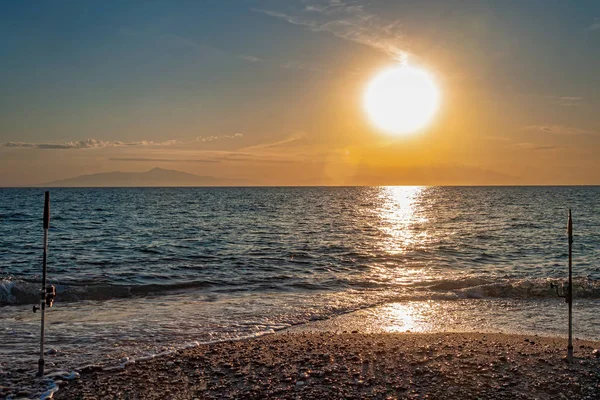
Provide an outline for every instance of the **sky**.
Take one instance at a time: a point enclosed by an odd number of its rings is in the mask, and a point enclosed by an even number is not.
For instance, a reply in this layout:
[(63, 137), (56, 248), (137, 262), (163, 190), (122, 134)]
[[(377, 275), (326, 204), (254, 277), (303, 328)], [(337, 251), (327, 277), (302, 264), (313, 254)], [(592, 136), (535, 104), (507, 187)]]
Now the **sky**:
[[(419, 0), (111, 1), (54, 1), (2, 2), (0, 22), (0, 186), (32, 185), (87, 174), (115, 171), (140, 172), (159, 167), (253, 185), (507, 185), (600, 184), (600, 3), (596, 0), (423, 1)], [(364, 110), (363, 99), (367, 84), (382, 70), (402, 63), (427, 71), (435, 81), (441, 96), (438, 112), (426, 127), (409, 135), (390, 135), (373, 124)]]

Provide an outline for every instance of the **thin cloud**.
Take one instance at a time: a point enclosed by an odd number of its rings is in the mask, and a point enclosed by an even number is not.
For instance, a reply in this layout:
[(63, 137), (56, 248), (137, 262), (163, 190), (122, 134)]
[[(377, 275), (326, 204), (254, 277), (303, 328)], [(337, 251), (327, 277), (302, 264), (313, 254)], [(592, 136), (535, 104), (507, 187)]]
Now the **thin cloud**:
[(587, 27), (587, 31), (590, 32), (600, 30), (600, 17), (595, 17), (592, 23), (592, 24)]
[(169, 145), (177, 143), (176, 141), (170, 141), (159, 143), (155, 143), (151, 141), (126, 142), (118, 141), (108, 141), (93, 139), (88, 139), (80, 141), (74, 141), (62, 143), (38, 143), (16, 142), (7, 142), (0, 144), (1, 147), (14, 148), (25, 148), (48, 149), (89, 149), (109, 147), (132, 146), (159, 145)]
[(296, 69), (317, 72), (331, 73), (332, 72), (320, 66), (293, 61), (286, 61), (282, 63), (278, 61), (264, 59), (253, 55), (245, 54), (239, 54), (202, 43), (197, 42), (187, 37), (168, 33), (164, 34), (155, 34), (151, 33), (145, 34), (139, 31), (128, 29), (120, 29), (121, 34), (128, 36), (140, 36), (147, 35), (155, 41), (164, 43), (166, 45), (186, 49), (195, 53), (202, 54), (207, 52), (211, 52), (232, 57), (252, 63), (264, 63), (278, 65), (284, 69)]
[(387, 21), (380, 17), (365, 11), (364, 6), (353, 2), (338, 0), (312, 2), (300, 11), (290, 10), (283, 11), (270, 9), (255, 9), (253, 10), (275, 18), (282, 19), (291, 24), (303, 26), (314, 32), (328, 32), (339, 38), (364, 45), (382, 52), (399, 61), (405, 61), (408, 55), (406, 40), (397, 21)]
[(236, 58), (249, 62), (255, 63), (263, 61), (261, 59), (255, 56), (246, 54), (239, 54), (218, 48), (202, 43), (197, 42), (190, 38), (184, 36), (168, 33), (148, 33), (131, 29), (123, 28), (119, 30), (122, 35), (140, 37), (148, 37), (155, 41), (163, 43), (172, 46), (189, 49), (195, 52), (204, 54), (209, 51)]
[(154, 158), (147, 158), (119, 157), (113, 157), (108, 160), (114, 161), (135, 162), (182, 162), (205, 163), (219, 163), (219, 160), (195, 159), (176, 159)]
[(245, 152), (213, 151), (204, 151), (198, 154), (208, 158), (199, 158), (195, 159), (183, 158), (159, 158), (137, 157), (113, 157), (109, 158), (110, 161), (129, 162), (146, 162), (189, 163), (213, 163), (232, 162), (269, 163), (290, 163), (294, 160), (268, 154), (256, 154)]
[(106, 141), (93, 138), (79, 141), (73, 141), (61, 143), (39, 143), (17, 142), (10, 142), (0, 143), (0, 147), (9, 148), (24, 148), (35, 149), (54, 150), (77, 149), (94, 149), (110, 147), (139, 146), (166, 146), (183, 145), (196, 142), (209, 142), (224, 139), (236, 139), (244, 136), (241, 132), (229, 135), (207, 136), (199, 136), (193, 141), (189, 142), (173, 140), (169, 140), (161, 142), (147, 141), (147, 140), (127, 142), (121, 141)]
[(241, 138), (244, 136), (243, 133), (234, 133), (236, 134), (228, 135), (223, 135), (217, 136), (213, 135), (209, 136), (198, 136), (195, 140), (195, 141), (200, 142), (210, 142), (221, 139), (232, 139)]
[(573, 96), (564, 96), (560, 97), (560, 103), (565, 106), (581, 106), (583, 103), (583, 97)]
[(550, 145), (540, 145), (532, 143), (526, 142), (522, 142), (520, 143), (515, 143), (515, 146), (523, 149), (537, 151), (545, 151), (554, 150), (558, 147)]
[(273, 142), (265, 143), (251, 146), (241, 149), (243, 151), (247, 151), (261, 149), (265, 149), (279, 146), (300, 140), (305, 137), (305, 133), (297, 133), (284, 139)]
[(554, 150), (558, 148), (557, 146), (549, 145), (542, 145), (529, 142), (515, 142), (510, 138), (506, 137), (494, 136), (485, 136), (485, 139), (492, 141), (497, 142), (498, 145), (504, 144), (510, 146), (512, 146), (523, 149), (537, 151), (545, 151)]
[(552, 103), (568, 107), (576, 106), (580, 106), (585, 104), (585, 98), (580, 96), (566, 95), (550, 95), (528, 94), (518, 94), (517, 96), (521, 97), (539, 99), (546, 100)]
[(325, 68), (318, 66), (302, 62), (296, 61), (287, 61), (279, 65), (282, 69), (296, 69), (314, 72), (318, 72), (322, 73), (331, 74), (332, 72)]
[(274, 158), (267, 158), (266, 156), (254, 155), (242, 153), (232, 153), (224, 156), (222, 159), (225, 162), (238, 162), (261, 163), (270, 163), (281, 164), (290, 163), (294, 161), (288, 159)]
[(257, 57), (248, 55), (238, 55), (237, 57), (243, 60), (245, 60), (251, 62), (259, 62), (262, 60)]
[(593, 135), (597, 132), (559, 125), (531, 125), (524, 128), (526, 130), (536, 131), (560, 135)]

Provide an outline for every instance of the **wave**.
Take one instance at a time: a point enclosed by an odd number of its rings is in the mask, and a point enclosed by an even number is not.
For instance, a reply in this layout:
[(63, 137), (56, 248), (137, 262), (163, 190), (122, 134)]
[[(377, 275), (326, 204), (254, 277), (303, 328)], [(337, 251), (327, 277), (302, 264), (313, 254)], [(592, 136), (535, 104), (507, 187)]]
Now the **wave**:
[[(49, 282), (49, 284), (54, 284), (56, 288), (56, 302), (70, 302), (86, 300), (104, 300), (142, 296), (185, 290), (200, 289), (206, 288), (212, 286), (213, 282), (201, 281), (195, 281), (191, 282), (170, 284), (157, 284), (135, 285), (131, 286), (123, 285), (100, 284), (80, 285), (66, 285)], [(40, 290), (40, 283), (29, 282), (20, 280), (2, 279), (0, 282), (0, 305), (9, 305), (32, 304), (39, 302)]]
[[(453, 279), (445, 279), (426, 282), (415, 282), (411, 284), (393, 285), (388, 283), (335, 281), (319, 282), (250, 282), (225, 285), (221, 282), (214, 281), (193, 281), (181, 283), (133, 285), (97, 284), (91, 282), (84, 284), (55, 284), (57, 292), (56, 302), (70, 302), (86, 300), (105, 300), (166, 294), (183, 291), (202, 290), (206, 296), (246, 291), (300, 290), (309, 292), (313, 291), (350, 290), (367, 292), (372, 295), (381, 292), (381, 296), (376, 296), (384, 302), (400, 300), (420, 300), (435, 299), (439, 300), (504, 298), (511, 299), (536, 299), (556, 297), (556, 291), (550, 287), (551, 282), (560, 286), (563, 282), (554, 278), (521, 279), (513, 278), (491, 279), (474, 277)], [(0, 280), (0, 305), (33, 304), (39, 302), (40, 284), (32, 282), (9, 278)], [(573, 279), (574, 291), (574, 298), (600, 299), (600, 280), (582, 277), (578, 277)]]
[[(463, 279), (453, 279), (436, 282), (427, 287), (431, 292), (444, 293), (450, 293), (459, 298), (500, 298), (523, 299), (553, 298), (557, 296), (556, 290), (551, 287), (551, 283), (560, 286), (566, 282), (553, 278), (539, 278), (535, 279), (529, 278), (518, 279), (514, 278), (508, 278), (497, 280), (491, 280), (479, 278), (465, 278)], [(583, 277), (578, 277), (573, 279), (573, 294), (575, 298), (596, 299), (600, 299), (600, 280)]]

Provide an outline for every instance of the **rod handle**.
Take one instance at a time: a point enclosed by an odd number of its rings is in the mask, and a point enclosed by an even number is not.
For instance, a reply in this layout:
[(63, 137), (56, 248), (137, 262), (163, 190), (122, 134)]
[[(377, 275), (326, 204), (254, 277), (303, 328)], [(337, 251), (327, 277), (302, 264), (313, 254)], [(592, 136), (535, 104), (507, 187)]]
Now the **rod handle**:
[(50, 192), (46, 190), (45, 195), (44, 211), (43, 220), (43, 224), (44, 230), (45, 230), (49, 229), (50, 219)]

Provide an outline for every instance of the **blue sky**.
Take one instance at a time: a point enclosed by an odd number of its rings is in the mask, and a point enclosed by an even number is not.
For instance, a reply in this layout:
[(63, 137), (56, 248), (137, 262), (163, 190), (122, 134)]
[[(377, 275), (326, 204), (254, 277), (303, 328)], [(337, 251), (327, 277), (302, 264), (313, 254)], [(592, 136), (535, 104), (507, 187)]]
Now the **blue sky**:
[[(587, 172), (584, 181), (570, 180), (568, 171), (600, 169), (594, 153), (599, 146), (600, 120), (597, 112), (600, 101), (600, 1), (353, 1), (349, 0), (225, 1), (42, 1), (2, 3), (0, 27), (0, 185), (26, 184), (72, 176), (74, 169), (89, 173), (116, 170), (144, 170), (158, 165), (150, 162), (117, 162), (115, 158), (216, 158), (208, 173), (221, 178), (241, 177), (257, 184), (370, 184), (404, 184), (403, 171), (409, 167), (442, 167), (475, 170), (516, 183), (600, 183), (600, 173)], [(359, 104), (362, 89), (375, 72), (403, 57), (433, 73), (441, 83), (445, 105), (438, 121), (417, 139), (390, 139), (368, 125)], [(205, 165), (181, 162), (176, 168), (205, 175)], [(286, 166), (280, 176), (271, 170), (274, 161)], [(243, 156), (253, 159), (244, 164), (229, 159)], [(312, 177), (299, 181), (299, 168)], [(472, 183), (488, 179), (475, 174)], [(361, 153), (349, 161), (342, 155)], [(329, 169), (352, 173), (329, 173)], [(42, 164), (53, 165), (39, 172)]]

